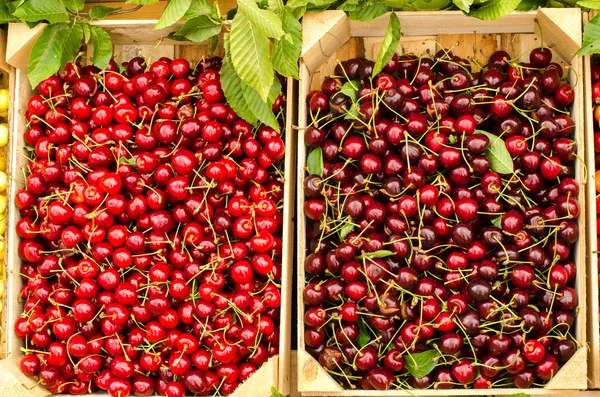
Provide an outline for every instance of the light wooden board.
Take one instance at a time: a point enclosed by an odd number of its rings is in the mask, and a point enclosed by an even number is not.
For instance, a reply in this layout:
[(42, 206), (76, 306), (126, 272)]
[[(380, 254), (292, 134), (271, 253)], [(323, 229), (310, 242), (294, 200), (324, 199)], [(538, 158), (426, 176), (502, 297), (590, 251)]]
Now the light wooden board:
[[(397, 13), (401, 23), (403, 36), (398, 47), (417, 54), (434, 53), (438, 47), (435, 42), (450, 47), (461, 57), (473, 57), (484, 62), (496, 50), (503, 49), (522, 60), (531, 49), (540, 46), (541, 38), (538, 22), (544, 35), (544, 44), (551, 47), (555, 60), (565, 67), (576, 93), (571, 116), (577, 125), (575, 137), (580, 159), (585, 157), (583, 110), (584, 105), (582, 76), (583, 64), (581, 57), (574, 57), (570, 49), (581, 44), (581, 13), (575, 9), (566, 9), (558, 13), (553, 10), (542, 9), (536, 12), (516, 13), (492, 22), (468, 18), (461, 13), (447, 12), (427, 12)], [(387, 27), (389, 14), (367, 23), (351, 21), (341, 12), (328, 11), (320, 14), (307, 14), (304, 18), (304, 39), (299, 90), (298, 125), (300, 132), (307, 126), (305, 97), (309, 91), (320, 87), (320, 82), (331, 73), (338, 61), (359, 56), (375, 59)], [(298, 339), (297, 370), (299, 391), (304, 395), (368, 396), (483, 395), (509, 395), (524, 391), (516, 389), (469, 390), (423, 390), (372, 392), (343, 390), (309, 354), (304, 351), (304, 306), (301, 298), (305, 279), (303, 263), (306, 255), (306, 227), (304, 213), (304, 195), (297, 194), (298, 252)], [(552, 392), (553, 389), (583, 390), (587, 387), (586, 326), (586, 239), (581, 237), (575, 249), (574, 260), (579, 265), (575, 284), (579, 297), (579, 315), (576, 319), (574, 334), (580, 345), (579, 350), (544, 388), (528, 389), (526, 393), (538, 395), (573, 394), (577, 392)], [(306, 151), (303, 134), (299, 134), (297, 191), (302, 191), (306, 174), (305, 167)], [(579, 198), (581, 211), (579, 218), (580, 230), (586, 230), (586, 195), (582, 193)], [(584, 190), (586, 183), (584, 163), (576, 161), (576, 177)], [(555, 28), (551, 34), (546, 33)]]
[[(291, 332), (291, 312), (293, 261), (294, 228), (295, 156), (296, 134), (292, 127), (294, 121), (296, 93), (293, 80), (289, 79), (286, 93), (288, 118), (285, 129), (286, 156), (284, 170), (286, 176), (284, 184), (284, 218), (282, 242), (282, 266), (281, 295), (282, 301), (280, 323), (280, 346), (279, 355), (269, 359), (252, 377), (240, 386), (232, 396), (239, 397), (268, 396), (273, 385), (284, 394), (290, 393), (290, 376), (289, 372)], [(140, 40), (144, 35), (153, 37), (157, 34), (151, 30), (156, 21), (104, 21), (110, 34), (115, 36), (115, 55), (122, 61), (138, 55), (151, 56), (154, 60), (162, 56), (175, 57), (184, 55), (189, 61), (197, 61), (212, 55), (209, 51), (210, 46), (204, 43), (197, 44), (176, 45), (167, 41), (157, 46), (158, 42), (149, 43), (148, 39)], [(10, 133), (8, 167), (9, 184), (8, 184), (7, 225), (16, 225), (19, 219), (19, 212), (13, 203), (12, 194), (24, 185), (22, 169), (25, 165), (23, 133), (26, 125), (25, 114), (28, 99), (33, 93), (24, 71), (13, 68), (11, 74), (11, 106), (9, 116), (9, 129)], [(11, 359), (18, 359), (23, 356), (19, 349), (22, 345), (21, 340), (13, 333), (13, 325), (22, 312), (22, 305), (16, 300), (23, 283), (19, 274), (21, 261), (18, 255), (18, 238), (14, 226), (7, 228), (7, 262), (6, 304), (4, 328), (7, 332), (7, 344)], [(17, 32), (23, 32), (22, 27), (15, 27), (9, 37), (18, 42)], [(22, 46), (17, 52), (21, 57), (28, 58), (27, 46)], [(218, 48), (216, 55), (223, 54), (223, 48)], [(25, 43), (30, 41), (31, 36), (27, 36)], [(103, 393), (95, 393), (99, 396), (107, 396)]]

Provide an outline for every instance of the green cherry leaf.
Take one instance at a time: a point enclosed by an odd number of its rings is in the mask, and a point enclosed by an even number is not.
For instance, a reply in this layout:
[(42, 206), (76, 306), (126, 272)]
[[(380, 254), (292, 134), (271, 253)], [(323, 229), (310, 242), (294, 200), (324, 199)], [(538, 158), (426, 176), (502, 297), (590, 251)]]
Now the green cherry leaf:
[(110, 15), (113, 12), (118, 11), (122, 8), (121, 7), (117, 8), (114, 8), (98, 5), (92, 7), (89, 11), (89, 15), (90, 19), (99, 20), (103, 19)]
[(275, 41), (273, 45), (272, 56), (272, 61), (274, 69), (282, 75), (298, 78), (298, 60), (300, 56), (302, 45), (302, 27), (300, 23), (287, 8), (284, 8), (282, 18), (282, 24), (284, 32), (291, 38), (291, 42), (284, 38)]
[(378, 74), (394, 55), (400, 39), (401, 37), (401, 27), (400, 22), (395, 13), (391, 13), (389, 22), (378, 56), (374, 66), (372, 75), (374, 76)]
[(263, 101), (267, 100), (274, 76), (274, 72), (270, 56), (270, 43), (269, 38), (262, 33), (257, 27), (253, 25), (243, 13), (238, 12), (232, 21), (231, 28), (229, 35), (230, 58), (233, 66), (242, 81), (257, 91)]
[(371, 340), (371, 337), (369, 331), (368, 332), (365, 322), (364, 324), (364, 319), (361, 317), (357, 323), (357, 325), (359, 329), (359, 335), (358, 333), (357, 341), (358, 345), (362, 348), (368, 344)]
[(501, 226), (502, 216), (500, 216), (493, 218), (491, 221), (492, 225), (500, 229), (502, 228)]
[(341, 241), (344, 241), (348, 235), (349, 234), (354, 230), (354, 225), (350, 223), (347, 223), (341, 228), (339, 232), (339, 236)]
[(366, 258), (373, 259), (377, 259), (384, 258), (395, 255), (395, 252), (387, 250), (377, 250), (379, 251), (369, 252), (363, 253), (362, 256), (358, 256), (355, 258), (359, 259), (363, 256)]
[(357, 101), (357, 97), (358, 91), (360, 85), (360, 81), (358, 80), (350, 80), (343, 84), (339, 92), (337, 93), (343, 94), (350, 98), (352, 102), (356, 102)]
[(221, 31), (221, 24), (214, 21), (209, 17), (205, 15), (201, 15), (187, 20), (180, 30), (176, 32), (177, 37), (183, 37), (188, 40), (195, 42), (202, 42), (213, 36), (218, 35)]
[(273, 11), (260, 9), (254, 0), (238, 0), (238, 5), (239, 11), (245, 15), (252, 25), (259, 29), (262, 34), (270, 38), (281, 39), (285, 33), (282, 27), (282, 20)]
[(45, 20), (52, 24), (68, 21), (69, 17), (66, 7), (58, 0), (31, 0), (22, 4), (15, 10), (14, 15), (24, 21), (29, 22), (36, 22)]
[(192, 0), (169, 0), (167, 5), (164, 10), (164, 11), (154, 29), (157, 30), (165, 28), (174, 24), (184, 17), (184, 16), (192, 4)]
[(587, 23), (584, 29), (583, 36), (583, 42), (582, 47), (577, 52), (578, 55), (582, 55), (584, 56), (593, 54), (600, 53), (600, 12)]
[(505, 175), (514, 173), (514, 166), (512, 158), (507, 148), (503, 139), (485, 131), (480, 130), (476, 130), (475, 133), (486, 135), (489, 138), (490, 144), (485, 153), (490, 160), (490, 168), (497, 173)]
[(324, 165), (323, 160), (323, 155), (321, 147), (315, 147), (310, 153), (307, 158), (307, 166), (309, 174), (312, 174), (322, 176), (323, 174), (323, 169)]
[(495, 20), (501, 17), (509, 14), (513, 12), (517, 7), (520, 4), (521, 0), (491, 0), (485, 2), (476, 9), (472, 7), (468, 15), (474, 17), (484, 20)]
[(416, 378), (421, 378), (429, 374), (436, 367), (439, 356), (439, 352), (433, 349), (432, 350), (428, 350), (421, 353), (413, 354), (409, 354), (405, 355), (405, 365), (408, 371)]
[(454, 5), (464, 12), (469, 12), (470, 8), (473, 3), (473, 0), (453, 0)]
[(94, 65), (102, 69), (106, 68), (112, 57), (113, 53), (113, 48), (111, 39), (108, 33), (101, 28), (97, 26), (92, 26), (91, 29), (92, 29), (91, 33), (93, 49), (92, 56), (92, 61)]
[(43, 80), (50, 76), (60, 68), (63, 51), (63, 45), (70, 29), (70, 25), (63, 23), (59, 23), (46, 26), (32, 48), (28, 63), (28, 77), (31, 84), (34, 88)]
[(274, 387), (271, 387), (271, 397), (286, 397), (278, 391), (276, 387), (272, 386)]

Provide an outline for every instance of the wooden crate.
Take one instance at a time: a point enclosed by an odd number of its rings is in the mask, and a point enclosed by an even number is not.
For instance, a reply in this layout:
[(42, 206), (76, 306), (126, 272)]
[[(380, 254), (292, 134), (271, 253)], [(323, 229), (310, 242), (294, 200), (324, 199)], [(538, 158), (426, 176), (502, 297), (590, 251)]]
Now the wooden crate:
[[(540, 27), (546, 44), (551, 45), (555, 61), (570, 68), (569, 78), (576, 91), (572, 114), (577, 126), (575, 139), (578, 143), (578, 156), (584, 159), (583, 96), (583, 83), (576, 80), (582, 76), (582, 58), (572, 55), (581, 47), (582, 25), (580, 9), (542, 9), (532, 12), (514, 13), (494, 21), (484, 21), (467, 17), (460, 12), (397, 12), (401, 24), (402, 38), (397, 49), (397, 53), (435, 54), (437, 43), (452, 50), (459, 56), (485, 60), (495, 51), (501, 49), (512, 55), (528, 54), (531, 49), (540, 46)], [(480, 390), (455, 389), (447, 390), (396, 390), (384, 391), (344, 390), (304, 348), (304, 305), (301, 298), (305, 279), (303, 263), (306, 255), (306, 219), (303, 213), (304, 195), (298, 193), (298, 288), (298, 345), (297, 362), (298, 390), (307, 396), (406, 396), (507, 395), (524, 392), (533, 395), (556, 394), (550, 390), (587, 389), (586, 309), (585, 238), (580, 238), (574, 258), (579, 267), (576, 282), (580, 305), (575, 328), (575, 335), (580, 345), (579, 349), (544, 388), (534, 388), (525, 390), (512, 388)], [(307, 126), (306, 94), (313, 89), (319, 89), (322, 79), (332, 74), (337, 62), (353, 57), (364, 57), (375, 61), (388, 24), (389, 13), (367, 23), (352, 21), (341, 11), (327, 11), (317, 14), (306, 14), (303, 20), (304, 39), (300, 67), (298, 124), (300, 131)], [(298, 171), (297, 190), (302, 191), (306, 174), (305, 164), (307, 155), (303, 134), (299, 134), (298, 151)], [(585, 193), (579, 196), (582, 214), (578, 217), (580, 230), (585, 230)], [(583, 162), (576, 162), (576, 176), (581, 184), (586, 184)]]
[[(600, 61), (598, 56), (586, 56), (582, 59), (584, 64), (585, 124), (585, 144), (588, 148), (585, 161), (588, 173), (588, 184), (586, 193), (588, 202), (588, 224), (586, 236), (588, 240), (587, 254), (588, 258), (588, 318), (589, 358), (588, 364), (589, 384), (591, 388), (600, 388), (600, 321), (599, 314), (598, 253), (597, 235), (598, 231), (596, 221), (597, 217), (595, 179), (594, 175), (596, 171), (595, 160), (594, 140), (595, 124), (593, 113), (591, 70), (592, 59)], [(583, 17), (584, 26), (593, 15), (584, 12)]]
[[(285, 130), (285, 141), (287, 153), (285, 160), (284, 211), (281, 295), (280, 348), (279, 355), (271, 358), (247, 381), (240, 385), (233, 395), (238, 397), (265, 396), (271, 395), (271, 386), (286, 395), (290, 393), (290, 370), (291, 300), (293, 253), (295, 170), (294, 156), (296, 144), (292, 131), (296, 96), (292, 79), (289, 79), (286, 95), (288, 100)], [(19, 24), (10, 24), (8, 36), (10, 44), (7, 48), (7, 61), (14, 66), (11, 81), (11, 122), (9, 128), (11, 136), (8, 171), (9, 175), (8, 197), (22, 187), (24, 183), (22, 169), (25, 164), (23, 133), (26, 125), (25, 114), (27, 102), (33, 91), (27, 77), (27, 62), (32, 46), (41, 33), (41, 26), (31, 29)], [(109, 20), (94, 22), (93, 25), (102, 27), (112, 36), (114, 47), (115, 57), (121, 60), (129, 59), (139, 54), (156, 59), (162, 56), (173, 58), (181, 57), (190, 60), (198, 60), (211, 55), (223, 55), (222, 38), (215, 53), (209, 54), (209, 43), (193, 43), (164, 40), (158, 44), (169, 32), (179, 28), (179, 24), (167, 29), (153, 30), (158, 19), (134, 21)], [(22, 304), (16, 301), (23, 283), (19, 274), (21, 262), (17, 250), (19, 238), (14, 227), (19, 219), (19, 211), (9, 199), (7, 237), (8, 257), (7, 297), (11, 297), (7, 307), (8, 317), (4, 327), (8, 332), (8, 350), (11, 354), (9, 358), (0, 363), (0, 373), (15, 375), (5, 382), (22, 383), (31, 390), (25, 395), (11, 389), (12, 395), (45, 396), (50, 394), (45, 388), (36, 385), (36, 381), (23, 375), (19, 368), (21, 340), (13, 333), (13, 325), (22, 311)], [(5, 381), (0, 378), (0, 396), (8, 396), (2, 388)]]

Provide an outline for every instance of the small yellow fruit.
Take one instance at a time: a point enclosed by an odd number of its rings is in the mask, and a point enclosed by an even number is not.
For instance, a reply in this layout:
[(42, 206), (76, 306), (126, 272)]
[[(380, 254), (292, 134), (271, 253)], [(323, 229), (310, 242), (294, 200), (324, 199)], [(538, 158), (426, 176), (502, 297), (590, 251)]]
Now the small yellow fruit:
[(5, 192), (7, 187), (7, 176), (5, 172), (1, 171), (0, 172), (0, 192)]
[(8, 144), (9, 134), (7, 125), (5, 123), (1, 123), (3, 124), (0, 124), (0, 147), (3, 147), (7, 145)]
[(9, 91), (6, 89), (0, 89), (0, 112), (4, 112), (4, 111), (8, 110), (9, 102), (10, 98), (9, 97)]
[(4, 214), (1, 214), (0, 217), (0, 235), (4, 235), (4, 234), (6, 230), (6, 218)]
[(4, 240), (0, 240), (0, 260), (4, 259), (5, 251), (5, 242)]
[(6, 210), (7, 200), (6, 196), (2, 195), (0, 195), (0, 214), (4, 214)]
[(0, 150), (0, 171), (6, 172), (6, 156), (3, 152), (2, 154)]

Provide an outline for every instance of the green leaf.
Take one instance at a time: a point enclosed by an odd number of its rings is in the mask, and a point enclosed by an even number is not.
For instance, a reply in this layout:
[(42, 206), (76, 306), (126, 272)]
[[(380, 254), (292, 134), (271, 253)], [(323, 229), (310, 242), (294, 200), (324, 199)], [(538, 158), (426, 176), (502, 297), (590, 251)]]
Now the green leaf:
[(358, 344), (361, 348), (365, 346), (370, 343), (371, 339), (370, 335), (364, 322), (364, 320), (362, 317), (357, 321), (357, 325), (359, 329), (359, 333), (357, 338), (357, 342)]
[(360, 118), (360, 113), (357, 102), (353, 102), (350, 108), (344, 117), (344, 119), (349, 120), (359, 120)]
[[(268, 9), (275, 13), (277, 15), (281, 18), (283, 17), (284, 9), (284, 5), (282, 0), (268, 0)], [(283, 28), (284, 30), (285, 32), (285, 28)]]
[(384, 2), (387, 6), (391, 8), (400, 10), (403, 9), (410, 4), (410, 0), (385, 0), (385, 2)]
[(437, 10), (441, 10), (446, 8), (452, 4), (451, 0), (386, 0), (385, 3), (390, 7), (397, 9), (401, 9), (407, 11), (416, 11)]
[(474, 132), (485, 135), (490, 139), (490, 144), (485, 154), (490, 160), (490, 168), (494, 171), (500, 174), (512, 174), (514, 171), (514, 166), (512, 158), (507, 148), (503, 139), (485, 131), (477, 130)]
[(31, 22), (36, 22), (45, 20), (52, 24), (63, 22), (68, 20), (69, 18), (66, 8), (59, 0), (31, 0), (24, 3), (15, 10), (14, 15), (24, 21)]
[(92, 26), (92, 42), (93, 46), (92, 59), (93, 64), (101, 69), (106, 68), (112, 57), (113, 53), (113, 48), (111, 39), (108, 33), (101, 28), (96, 26)]
[[(294, 17), (294, 18), (299, 19), (303, 17), (306, 12), (306, 7), (298, 7), (292, 9), (292, 13)], [(286, 7), (286, 9), (289, 9), (289, 7)]]
[(391, 13), (389, 23), (375, 64), (373, 67), (373, 76), (377, 75), (395, 54), (401, 35), (401, 27), (400, 22), (395, 13)]
[(484, 20), (494, 20), (511, 13), (514, 11), (521, 1), (522, 0), (490, 0), (480, 6), (479, 8), (475, 9), (471, 8), (471, 12), (467, 15), (474, 17)]
[(85, 0), (62, 0), (62, 2), (65, 6), (68, 11), (74, 14), (75, 14), (83, 8), (85, 4)]
[(309, 3), (309, 1), (307, 0), (291, 0), (286, 3), (286, 6), (290, 8), (301, 7), (306, 7)]
[(469, 12), (470, 8), (473, 3), (473, 0), (452, 0), (453, 4), (457, 7), (464, 12)]
[(421, 378), (429, 374), (435, 367), (439, 358), (439, 354), (437, 350), (428, 350), (421, 353), (413, 354), (405, 354), (405, 365), (408, 371), (416, 378)]
[(208, 0), (193, 0), (189, 8), (186, 12), (184, 16), (187, 19), (192, 19), (199, 16), (204, 15), (212, 16), (217, 18), (217, 14), (216, 10), (215, 5), (211, 4)]
[(347, 1), (343, 3), (339, 6), (337, 8), (338, 10), (349, 11), (358, 11), (364, 6), (360, 4), (358, 0), (347, 0)]
[(491, 221), (492, 225), (493, 225), (501, 229), (502, 228), (501, 224), (502, 216), (500, 216), (493, 218)]
[(360, 80), (350, 80), (343, 84), (339, 92), (337, 93), (343, 94), (350, 98), (353, 103), (357, 101), (358, 90), (360, 85)]
[(315, 147), (310, 153), (307, 158), (307, 162), (306, 162), (309, 174), (323, 176), (323, 169), (324, 165), (323, 160), (323, 155), (321, 147)]
[(351, 233), (354, 229), (354, 225), (350, 223), (347, 223), (341, 228), (339, 232), (339, 236), (341, 241), (344, 241), (350, 232)]
[[(272, 111), (272, 106), (264, 102), (256, 91), (243, 82), (233, 67), (230, 57), (226, 55), (221, 71), (221, 84), (227, 99), (232, 107), (238, 115), (255, 126), (261, 122), (279, 131), (279, 125)], [(277, 95), (281, 90), (281, 86), (275, 76), (269, 91), (269, 96), (273, 101), (276, 96), (275, 91), (277, 91)], [(225, 53), (230, 54), (230, 36), (228, 33), (224, 38)]]
[(65, 23), (60, 23), (46, 26), (32, 48), (28, 64), (28, 75), (31, 85), (35, 88), (43, 80), (55, 73), (60, 67), (64, 41), (70, 29), (69, 25)]
[(286, 397), (278, 391), (273, 385), (271, 388), (271, 397)]
[(334, 4), (336, 0), (309, 0), (309, 2), (308, 2), (311, 7), (311, 9), (320, 9), (327, 8), (333, 4)]
[(286, 6), (291, 8), (300, 7), (309, 7), (312, 9), (318, 9), (327, 8), (335, 2), (335, 0), (291, 0), (286, 3)]
[(284, 34), (282, 26), (282, 20), (273, 12), (269, 10), (264, 10), (260, 9), (254, 0), (238, 0), (237, 3), (240, 12), (245, 15), (249, 22), (255, 27), (264, 35), (271, 38), (280, 39)]
[(214, 53), (217, 47), (218, 43), (218, 36), (213, 36), (209, 38), (210, 47), (209, 50), (210, 53)]
[(593, 9), (600, 9), (600, 0), (580, 0), (582, 1), (578, 1), (577, 4), (579, 7)]
[(14, 17), (10, 11), (8, 7), (8, 4), (4, 2), (0, 2), (0, 24), (8, 23), (10, 22), (17, 21), (17, 18)]
[(280, 82), (278, 78), (276, 77), (275, 77), (268, 96), (267, 103), (271, 106), (272, 106), (277, 98), (281, 93), (282, 91), (282, 87)]
[(545, 0), (522, 0), (520, 4), (517, 7), (517, 11), (530, 11), (538, 9), (539, 7), (543, 7), (547, 5), (547, 1)]
[(128, 4), (145, 5), (149, 5), (157, 3), (160, 0), (128, 0), (124, 3)]
[(162, 14), (158, 22), (154, 28), (156, 30), (165, 28), (174, 24), (184, 17), (192, 2), (192, 0), (169, 0), (169, 1)]
[(99, 6), (94, 6), (90, 9), (89, 14), (90, 19), (100, 20), (105, 18), (113, 12), (121, 9), (121, 7), (117, 8), (114, 8), (102, 6), (97, 5)]
[(586, 25), (584, 29), (583, 36), (583, 42), (582, 47), (578, 50), (576, 54), (581, 55), (589, 55), (593, 54), (600, 53), (600, 13), (599, 13), (591, 19)]
[[(387, 250), (377, 250), (379, 251), (370, 252), (366, 252), (363, 254), (365, 258), (376, 259), (385, 258), (391, 256), (396, 255), (395, 252)], [(357, 258), (362, 258), (362, 256), (357, 256)]]
[(240, 78), (248, 85), (256, 90), (259, 94), (263, 101), (266, 101), (274, 76), (273, 67), (270, 58), (270, 43), (268, 38), (264, 35), (254, 26), (250, 22), (243, 13), (237, 13), (233, 20), (229, 36), (230, 48), (230, 53), (233, 66)]
[(350, 19), (355, 20), (361, 21), (363, 22), (370, 21), (386, 13), (389, 8), (384, 4), (374, 4), (367, 6), (362, 6), (360, 10), (354, 11), (350, 11), (348, 14)]
[(224, 57), (220, 73), (220, 82), (226, 98), (228, 102), (233, 109), (240, 117), (255, 126), (258, 120), (250, 110), (243, 96), (242, 87), (243, 83), (233, 68), (228, 57)]
[(83, 30), (81, 25), (72, 25), (69, 30), (65, 38), (62, 49), (61, 62), (61, 67), (65, 65), (70, 61), (74, 60), (78, 53), (82, 44), (83, 38)]
[(81, 25), (83, 32), (83, 39), (86, 44), (90, 41), (91, 37), (91, 27), (88, 20), (82, 20)]
[(298, 78), (298, 60), (300, 56), (302, 45), (302, 27), (300, 23), (286, 7), (282, 15), (283, 30), (292, 40), (291, 44), (287, 39), (276, 40), (273, 45), (272, 54), (272, 62), (275, 70), (282, 75)]
[(178, 32), (176, 32), (177, 36), (185, 37), (187, 39), (194, 42), (201, 42), (206, 40), (210, 37), (217, 35), (221, 32), (221, 24), (214, 21), (205, 15), (203, 15), (187, 20)]
[(244, 84), (242, 87), (243, 96), (250, 110), (259, 121), (279, 132), (280, 128), (276, 118), (272, 110), (272, 106), (262, 100), (258, 92), (248, 85)]

